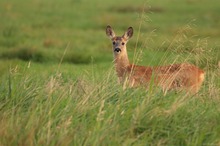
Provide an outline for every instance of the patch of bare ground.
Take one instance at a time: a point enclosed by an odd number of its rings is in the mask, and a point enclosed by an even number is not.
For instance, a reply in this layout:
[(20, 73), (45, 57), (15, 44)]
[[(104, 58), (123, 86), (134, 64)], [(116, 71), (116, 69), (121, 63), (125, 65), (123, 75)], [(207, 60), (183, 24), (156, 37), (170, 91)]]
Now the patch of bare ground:
[(146, 13), (153, 13), (151, 12), (156, 13), (161, 13), (165, 11), (163, 8), (156, 6), (148, 7), (142, 8), (144, 7), (130, 6), (124, 6), (120, 7), (111, 7), (109, 10), (114, 12), (125, 13), (139, 12), (143, 12), (144, 11)]

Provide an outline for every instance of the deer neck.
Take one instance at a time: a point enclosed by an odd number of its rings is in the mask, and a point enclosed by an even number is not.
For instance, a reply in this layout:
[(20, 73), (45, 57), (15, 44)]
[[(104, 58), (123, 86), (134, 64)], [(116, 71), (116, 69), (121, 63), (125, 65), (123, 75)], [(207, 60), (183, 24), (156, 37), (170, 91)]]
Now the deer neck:
[(114, 55), (114, 61), (116, 69), (116, 70), (118, 77), (122, 77), (126, 74), (127, 70), (127, 68), (130, 64), (128, 57), (127, 52), (123, 52), (125, 53), (118, 55)]

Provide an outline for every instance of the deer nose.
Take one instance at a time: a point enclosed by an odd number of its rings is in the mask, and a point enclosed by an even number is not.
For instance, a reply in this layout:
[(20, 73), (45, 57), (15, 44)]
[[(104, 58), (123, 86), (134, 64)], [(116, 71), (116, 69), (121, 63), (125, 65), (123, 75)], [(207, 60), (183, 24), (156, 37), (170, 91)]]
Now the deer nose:
[(121, 53), (121, 49), (119, 48), (115, 48), (114, 51), (115, 52), (119, 53), (120, 51)]

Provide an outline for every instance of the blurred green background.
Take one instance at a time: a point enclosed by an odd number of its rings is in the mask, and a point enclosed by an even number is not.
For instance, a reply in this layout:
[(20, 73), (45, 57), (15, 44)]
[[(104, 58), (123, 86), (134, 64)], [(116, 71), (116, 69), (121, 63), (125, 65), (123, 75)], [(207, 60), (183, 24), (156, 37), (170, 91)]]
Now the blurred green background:
[[(217, 0), (183, 0), (179, 1), (173, 0), (151, 0), (147, 1), (143, 0), (123, 0), (119, 1), (113, 0), (108, 1), (96, 0), (89, 1), (85, 0), (24, 0), (20, 1), (16, 0), (1, 0), (0, 5), (0, 16), (1, 20), (0, 27), (0, 73), (5, 74), (10, 66), (17, 65), (24, 66), (29, 62), (33, 68), (44, 71), (44, 67), (49, 71), (49, 67), (61, 62), (66, 65), (67, 71), (71, 68), (86, 69), (90, 67), (92, 63), (103, 68), (108, 68), (112, 63), (112, 57), (111, 44), (105, 33), (105, 27), (110, 24), (115, 30), (118, 35), (122, 35), (126, 29), (130, 26), (134, 27), (134, 36), (128, 44), (128, 51), (131, 60), (134, 55), (134, 48), (142, 51), (139, 64), (146, 64), (155, 65), (172, 62), (175, 60), (182, 61), (188, 58), (186, 61), (195, 62), (200, 66), (207, 67), (207, 63), (216, 65), (220, 57), (219, 52), (220, 45), (219, 41), (220, 33), (220, 2)], [(195, 56), (191, 56), (192, 53), (199, 54), (199, 59), (195, 59)]]

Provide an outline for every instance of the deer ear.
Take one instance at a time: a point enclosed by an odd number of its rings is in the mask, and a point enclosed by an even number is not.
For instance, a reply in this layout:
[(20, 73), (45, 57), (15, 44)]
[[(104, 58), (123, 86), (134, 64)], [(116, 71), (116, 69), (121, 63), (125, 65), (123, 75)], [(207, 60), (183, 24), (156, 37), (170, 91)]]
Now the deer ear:
[(129, 40), (133, 35), (133, 29), (134, 28), (130, 27), (128, 29), (122, 37), (126, 39), (127, 40)]
[(108, 25), (106, 28), (106, 35), (111, 39), (115, 37), (115, 34), (112, 28), (110, 28), (112, 27)]

